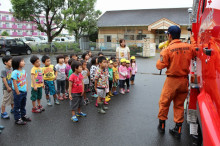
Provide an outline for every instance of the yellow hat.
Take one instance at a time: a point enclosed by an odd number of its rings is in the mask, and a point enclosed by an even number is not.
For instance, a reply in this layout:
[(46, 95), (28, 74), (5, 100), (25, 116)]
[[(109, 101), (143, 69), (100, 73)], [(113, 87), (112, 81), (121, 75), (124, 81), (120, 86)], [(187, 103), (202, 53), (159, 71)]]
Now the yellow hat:
[(110, 59), (106, 57), (107, 62), (108, 60)]
[(110, 64), (113, 64), (113, 62), (114, 61), (110, 60)]
[(120, 61), (121, 63), (126, 62), (126, 59), (124, 58), (123, 57)]
[(136, 59), (135, 56), (132, 56), (131, 59)]
[(127, 62), (125, 63), (130, 64), (130, 61), (128, 60), (125, 61)]

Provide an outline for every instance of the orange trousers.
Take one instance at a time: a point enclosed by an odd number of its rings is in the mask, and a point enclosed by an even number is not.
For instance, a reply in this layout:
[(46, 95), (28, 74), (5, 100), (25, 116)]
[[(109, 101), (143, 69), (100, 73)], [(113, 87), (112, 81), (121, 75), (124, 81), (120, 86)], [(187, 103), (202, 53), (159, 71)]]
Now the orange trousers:
[(158, 118), (161, 120), (165, 120), (169, 119), (167, 117), (169, 110), (170, 103), (173, 101), (174, 118), (174, 122), (177, 123), (183, 123), (184, 119), (184, 102), (188, 94), (188, 79), (185, 77), (167, 77), (164, 84), (161, 95), (159, 103), (159, 111)]

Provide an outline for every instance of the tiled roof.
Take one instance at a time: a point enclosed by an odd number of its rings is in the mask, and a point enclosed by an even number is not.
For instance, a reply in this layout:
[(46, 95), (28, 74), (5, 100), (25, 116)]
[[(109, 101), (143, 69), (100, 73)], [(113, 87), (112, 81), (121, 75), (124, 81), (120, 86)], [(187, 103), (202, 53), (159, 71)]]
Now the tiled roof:
[(133, 10), (127, 10), (113, 11), (109, 11), (105, 12), (99, 19), (98, 22), (98, 27), (108, 27), (127, 26), (147, 26), (163, 18), (166, 18), (180, 25), (187, 25), (189, 22), (189, 18), (188, 11), (187, 13), (188, 8), (165, 8), (161, 9), (153, 9)]

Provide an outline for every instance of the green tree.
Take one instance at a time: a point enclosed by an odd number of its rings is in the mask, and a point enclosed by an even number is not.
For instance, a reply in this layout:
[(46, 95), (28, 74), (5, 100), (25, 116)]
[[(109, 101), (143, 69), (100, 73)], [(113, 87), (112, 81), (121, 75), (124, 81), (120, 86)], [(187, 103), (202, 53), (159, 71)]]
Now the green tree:
[[(52, 42), (53, 38), (59, 35), (65, 26), (65, 21), (69, 19), (70, 17), (70, 13), (66, 13), (68, 12), (71, 5), (65, 0), (11, 0), (12, 6), (12, 10), (14, 17), (20, 21), (32, 21), (37, 25), (37, 29), (41, 31), (46, 33), (48, 37), (48, 42)], [(43, 18), (40, 16), (45, 16), (46, 20), (42, 22), (40, 18)]]
[(71, 19), (69, 19), (66, 21), (66, 25), (68, 30), (70, 33), (74, 33), (76, 38), (76, 42), (78, 42), (80, 38), (81, 38), (83, 34), (87, 33), (87, 35), (89, 35), (95, 33), (97, 30), (97, 22), (98, 18), (101, 14), (101, 11), (97, 10), (95, 10), (95, 6), (96, 0), (71, 0), (69, 1), (73, 7), (70, 8), (68, 12), (69, 13), (72, 15)]
[(9, 36), (8, 32), (7, 31), (3, 31), (1, 35), (4, 36)]

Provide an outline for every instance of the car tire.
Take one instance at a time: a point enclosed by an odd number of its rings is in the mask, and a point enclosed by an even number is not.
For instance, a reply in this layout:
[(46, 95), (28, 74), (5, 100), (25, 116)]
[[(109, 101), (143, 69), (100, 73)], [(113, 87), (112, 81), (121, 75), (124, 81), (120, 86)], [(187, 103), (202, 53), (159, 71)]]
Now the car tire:
[(28, 55), (30, 55), (32, 52), (29, 48), (26, 53)]
[(11, 53), (10, 51), (6, 51), (5, 54), (5, 55), (9, 55), (10, 57)]

